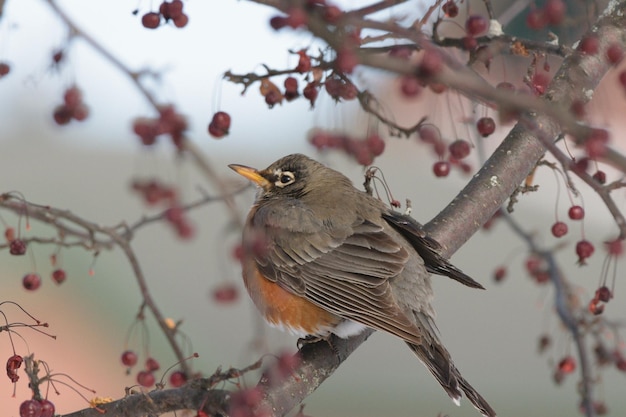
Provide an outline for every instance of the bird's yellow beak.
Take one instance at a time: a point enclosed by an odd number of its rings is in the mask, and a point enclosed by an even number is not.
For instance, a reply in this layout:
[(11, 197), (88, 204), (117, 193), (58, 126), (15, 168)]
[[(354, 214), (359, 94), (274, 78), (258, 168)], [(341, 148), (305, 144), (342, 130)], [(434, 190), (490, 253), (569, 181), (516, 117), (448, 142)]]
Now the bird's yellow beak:
[(264, 188), (268, 187), (270, 184), (268, 180), (264, 177), (261, 174), (257, 169), (242, 165), (235, 164), (231, 164), (227, 166), (232, 169), (239, 174), (255, 183), (256, 184)]

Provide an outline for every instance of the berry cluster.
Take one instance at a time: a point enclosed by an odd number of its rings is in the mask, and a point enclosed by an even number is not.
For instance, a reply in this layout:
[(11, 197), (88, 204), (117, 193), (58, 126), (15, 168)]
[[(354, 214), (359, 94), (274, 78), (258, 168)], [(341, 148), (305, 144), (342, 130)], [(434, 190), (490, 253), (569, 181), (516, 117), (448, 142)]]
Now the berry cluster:
[(55, 408), (54, 404), (50, 401), (46, 399), (37, 400), (35, 399), (30, 399), (22, 402), (19, 409), (20, 417), (53, 417), (55, 413)]
[(566, 10), (566, 3), (562, 0), (547, 0), (542, 8), (532, 7), (526, 18), (526, 23), (528, 27), (535, 30), (539, 30), (549, 25), (554, 26), (560, 25), (564, 21)]
[[(432, 168), (433, 172), (436, 177), (445, 177), (449, 175), (452, 166), (458, 167), (462, 172), (469, 173), (471, 170), (471, 166), (462, 160), (470, 154), (471, 148), (470, 143), (462, 139), (458, 139), (447, 145), (441, 136), (439, 131), (434, 125), (426, 124), (422, 124), (417, 131), (419, 140), (432, 147), (434, 153), (438, 156), (439, 160), (434, 163)], [(447, 159), (443, 158), (447, 155)]]
[(163, 213), (163, 217), (167, 222), (173, 226), (178, 236), (183, 239), (190, 239), (194, 235), (194, 230), (186, 215), (186, 211), (181, 205), (175, 188), (161, 183), (156, 180), (134, 180), (131, 185), (132, 189), (140, 194), (145, 202), (149, 205), (154, 206), (162, 203), (166, 208)]
[(335, 24), (341, 19), (343, 12), (339, 7), (328, 3), (324, 0), (307, 0), (303, 2), (302, 7), (293, 7), (287, 11), (286, 15), (273, 16), (270, 20), (270, 26), (275, 30), (279, 30), (288, 27), (295, 29), (301, 28), (306, 26), (310, 15), (315, 15), (319, 16), (328, 23)]
[(351, 156), (360, 164), (366, 166), (371, 165), (376, 157), (383, 153), (385, 146), (385, 142), (378, 134), (374, 133), (369, 135), (364, 139), (358, 139), (350, 137), (344, 134), (335, 134), (325, 131), (317, 130), (310, 136), (309, 140), (313, 146), (319, 150), (332, 149), (336, 149), (341, 150)]
[(184, 3), (180, 0), (172, 0), (171, 2), (163, 1), (160, 6), (158, 12), (149, 12), (143, 15), (141, 20), (142, 24), (145, 28), (154, 29), (158, 28), (161, 25), (162, 21), (166, 23), (172, 21), (175, 27), (182, 28), (186, 26), (189, 20), (188, 16), (183, 11)]
[(175, 110), (174, 106), (170, 105), (159, 106), (159, 117), (155, 118), (141, 117), (135, 119), (133, 123), (133, 132), (138, 135), (144, 145), (149, 146), (155, 144), (158, 136), (164, 134), (169, 135), (173, 143), (177, 148), (181, 148), (184, 137), (184, 133), (187, 128), (187, 122), (186, 118)]
[(89, 114), (89, 108), (84, 104), (81, 90), (76, 86), (72, 86), (65, 91), (63, 99), (63, 104), (58, 105), (54, 110), (53, 115), (54, 121), (59, 125), (66, 125), (73, 119), (80, 122), (85, 120)]
[(576, 361), (573, 356), (567, 355), (561, 359), (558, 363), (553, 376), (555, 383), (560, 384), (564, 380), (565, 376), (573, 373), (576, 369)]

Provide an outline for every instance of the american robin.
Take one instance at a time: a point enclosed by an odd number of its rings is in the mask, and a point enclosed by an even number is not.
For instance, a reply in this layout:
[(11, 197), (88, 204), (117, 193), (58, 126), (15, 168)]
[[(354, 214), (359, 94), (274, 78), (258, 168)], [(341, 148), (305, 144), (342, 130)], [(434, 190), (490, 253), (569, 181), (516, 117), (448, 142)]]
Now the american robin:
[(481, 285), (452, 265), (437, 252), (439, 244), (427, 236), (419, 224), (410, 217), (392, 210), (377, 198), (355, 188), (346, 176), (301, 154), (294, 154), (282, 158), (263, 170), (233, 164), (228, 166), (259, 186), (258, 194), (245, 223), (243, 234), (244, 254), (242, 265), (245, 285), (254, 303), (269, 324), (302, 336), (326, 337), (332, 333), (342, 338), (358, 334), (367, 327), (390, 333), (404, 340), (434, 376), (457, 406), (463, 393), (484, 416), (495, 416), (495, 412), (483, 398), (461, 375), (437, 334), (431, 302), (433, 295), (430, 280), (430, 273), (448, 276), (470, 287), (482, 289)]

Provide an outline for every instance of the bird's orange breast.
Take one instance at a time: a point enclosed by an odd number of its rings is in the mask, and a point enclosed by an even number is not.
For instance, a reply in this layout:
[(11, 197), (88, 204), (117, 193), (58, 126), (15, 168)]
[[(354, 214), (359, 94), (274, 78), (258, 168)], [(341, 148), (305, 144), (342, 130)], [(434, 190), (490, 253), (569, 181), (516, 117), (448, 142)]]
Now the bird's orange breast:
[(245, 285), (254, 303), (269, 324), (288, 331), (301, 337), (308, 335), (326, 336), (342, 319), (313, 304), (304, 298), (291, 293), (263, 276), (258, 270), (253, 260), (246, 260), (243, 266), (243, 276)]

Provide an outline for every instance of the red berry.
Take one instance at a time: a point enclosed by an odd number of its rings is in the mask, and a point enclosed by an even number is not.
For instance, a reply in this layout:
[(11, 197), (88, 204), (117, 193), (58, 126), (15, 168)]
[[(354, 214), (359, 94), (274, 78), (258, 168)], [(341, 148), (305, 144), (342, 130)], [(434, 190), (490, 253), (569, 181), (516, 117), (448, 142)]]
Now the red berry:
[(450, 163), (447, 161), (437, 161), (433, 166), (433, 171), (436, 177), (447, 177), (450, 171)]
[(553, 224), (553, 225), (551, 229), (552, 234), (556, 237), (559, 238), (567, 234), (568, 230), (568, 226), (564, 222), (558, 221)]
[(146, 370), (147, 370), (151, 372), (160, 369), (160, 365), (158, 361), (155, 359), (151, 357), (149, 357), (146, 361), (145, 366)]
[(592, 243), (586, 240), (582, 240), (576, 243), (576, 254), (578, 255), (580, 264), (584, 264), (584, 260), (592, 256), (595, 249)]
[[(27, 247), (25, 242), (20, 239), (13, 239), (12, 241), (11, 239), (9, 246), (11, 256), (12, 255), (23, 255), (26, 251)], [(6, 232), (5, 235), (6, 237)]]
[(580, 42), (578, 46), (578, 50), (585, 54), (590, 55), (594, 55), (598, 52), (600, 44), (598, 37), (594, 35), (590, 35), (583, 38)]
[(471, 36), (464, 36), (462, 39), (462, 44), (464, 49), (468, 51), (472, 51), (477, 48), (478, 42), (475, 37)]
[(176, 387), (176, 388), (181, 386), (187, 381), (187, 377), (185, 373), (179, 370), (180, 371), (174, 371), (170, 376), (169, 381), (171, 386)]
[(311, 61), (310, 57), (306, 54), (306, 50), (301, 50), (297, 52), (299, 56), (299, 61), (295, 69), (297, 71), (302, 74), (311, 70)]
[(434, 126), (430, 125), (421, 125), (418, 130), (418, 137), (423, 141), (430, 144), (433, 144), (441, 141), (440, 131)]
[(536, 72), (531, 79), (531, 83), (533, 91), (536, 95), (542, 95), (546, 92), (548, 85), (550, 81), (550, 78), (548, 74), (544, 72)]
[(294, 7), (289, 10), (286, 20), (286, 24), (292, 28), (295, 29), (300, 27), (305, 26), (308, 20), (308, 17), (304, 10), (298, 7)]
[(151, 372), (147, 371), (143, 370), (145, 371), (140, 371), (137, 375), (137, 381), (141, 386), (146, 387), (150, 387), (154, 385), (156, 380), (154, 374)]
[(622, 46), (618, 43), (613, 43), (607, 48), (606, 53), (608, 62), (609, 62), (614, 65), (620, 63), (623, 58), (623, 51)]
[(57, 269), (53, 271), (52, 276), (53, 280), (58, 284), (60, 284), (66, 280), (66, 274), (64, 270), (62, 269)]
[(160, 14), (155, 12), (148, 12), (142, 16), (142, 24), (145, 28), (154, 29), (159, 27), (161, 18)]
[(377, 134), (371, 134), (366, 140), (367, 146), (369, 150), (373, 156), (380, 156), (383, 152), (385, 148), (385, 143), (383, 139)]
[(338, 70), (344, 73), (348, 74), (352, 73), (354, 69), (359, 63), (358, 57), (354, 51), (350, 48), (345, 48), (345, 47), (337, 51), (337, 53), (335, 61), (335, 65)]
[(223, 111), (219, 111), (214, 114), (211, 122), (209, 125), (209, 133), (216, 138), (220, 138), (228, 134), (231, 124), (231, 118), (229, 114)]
[(443, 66), (443, 60), (439, 52), (432, 48), (426, 48), (423, 53), (421, 60), (418, 65), (417, 74), (419, 77), (428, 78), (438, 74), (441, 70)]
[(603, 313), (604, 309), (604, 304), (603, 304), (597, 299), (595, 298), (591, 300), (590, 301), (588, 305), (588, 310), (591, 314), (595, 315), (599, 315)]
[(42, 413), (42, 409), (41, 405), (37, 400), (31, 399), (32, 400), (27, 400), (21, 403), (20, 408), (20, 417), (41, 417)]
[(82, 93), (80, 89), (76, 86), (72, 86), (65, 91), (64, 96), (64, 102), (66, 106), (70, 109), (75, 109), (78, 105), (82, 103)]
[(311, 105), (311, 107), (313, 107), (318, 95), (318, 84), (315, 82), (309, 82), (305, 87), (303, 90), (303, 96), (310, 101)]
[(617, 239), (616, 240), (605, 242), (605, 245), (608, 253), (613, 256), (619, 256), (623, 254), (623, 240)]
[(83, 121), (88, 117), (89, 113), (89, 109), (85, 104), (82, 103), (72, 110), (72, 116), (75, 120), (79, 121)]
[(593, 128), (590, 133), (584, 142), (584, 147), (587, 154), (590, 158), (595, 159), (599, 158), (605, 155), (607, 151), (607, 144), (609, 140), (609, 133), (605, 129), (601, 129)]
[(490, 117), (481, 117), (477, 122), (476, 128), (478, 132), (482, 137), (486, 137), (494, 133), (496, 126), (495, 121)]
[(602, 286), (596, 290), (595, 297), (599, 300), (603, 302), (607, 302), (612, 298), (612, 294), (610, 289), (606, 286)]
[(436, 83), (432, 82), (428, 84), (428, 88), (434, 93), (436, 94), (440, 94), (444, 93), (447, 89), (446, 85), (442, 83)]
[(284, 95), (287, 101), (291, 101), (298, 97), (299, 96), (298, 89), (298, 82), (296, 78), (292, 77), (289, 77), (285, 79), (284, 83), (285, 89), (285, 93)]
[(53, 117), (55, 122), (59, 125), (64, 125), (68, 124), (71, 120), (73, 116), (73, 111), (65, 105), (58, 105), (54, 110)]
[(138, 359), (137, 355), (134, 351), (130, 350), (125, 350), (121, 356), (121, 360), (124, 365), (128, 367), (132, 367), (133, 366), (137, 363)]
[(41, 285), (41, 278), (38, 274), (34, 273), (29, 273), (24, 276), (22, 282), (24, 288), (30, 291), (33, 291), (38, 289)]
[(560, 25), (564, 19), (566, 10), (566, 6), (563, 0), (548, 0), (544, 6), (544, 14), (547, 21), (550, 25), (555, 26)]
[(4, 77), (6, 75), (10, 72), (10, 65), (6, 62), (0, 62), (0, 78)]
[(449, 0), (444, 3), (442, 7), (442, 11), (450, 18), (454, 18), (458, 15), (458, 11), (459, 11), (458, 7), (455, 3), (454, 0)]
[(328, 5), (324, 7), (323, 16), (323, 18), (328, 22), (332, 23), (337, 22), (343, 13), (341, 9), (339, 7), (332, 5)]
[(189, 19), (188, 15), (187, 15), (183, 13), (178, 16), (174, 18), (173, 19), (174, 24), (177, 28), (181, 28), (185, 27), (188, 23)]
[(15, 229), (12, 227), (7, 227), (5, 230), (5, 237), (7, 241), (8, 242), (10, 243), (15, 240)]
[(558, 368), (561, 372), (566, 374), (571, 373), (576, 369), (576, 364), (575, 359), (571, 356), (567, 356), (561, 360), (558, 365)]
[(603, 184), (607, 183), (606, 182), (606, 173), (603, 171), (599, 170), (592, 176), (598, 183)]
[(507, 271), (505, 267), (503, 266), (499, 266), (494, 272), (494, 280), (497, 282), (501, 282), (506, 276)]
[(50, 401), (46, 399), (44, 399), (40, 401), (41, 409), (41, 417), (53, 417), (55, 412), (55, 408), (54, 404)]
[(229, 282), (226, 282), (215, 287), (212, 291), (212, 297), (217, 303), (221, 303), (226, 304), (232, 303), (238, 299), (239, 293), (238, 288), (233, 284)]
[(623, 372), (626, 372), (626, 358), (620, 356), (616, 361), (616, 365), (617, 369)]
[(470, 144), (466, 140), (459, 139), (449, 144), (449, 151), (451, 156), (456, 159), (460, 160), (468, 156), (470, 152)]
[(575, 220), (579, 220), (583, 219), (585, 214), (584, 209), (584, 208), (578, 205), (573, 205), (568, 211), (568, 215), (570, 219)]
[(283, 16), (275, 16), (270, 19), (270, 26), (275, 30), (279, 30), (286, 26), (287, 24), (287, 18)]
[(530, 29), (537, 30), (541, 29), (546, 26), (547, 22), (543, 10), (535, 8), (530, 10), (530, 11), (526, 17), (526, 24)]
[(488, 20), (484, 17), (480, 15), (470, 15), (466, 21), (465, 24), (466, 31), (468, 35), (475, 36), (480, 35), (488, 29)]
[(412, 76), (403, 76), (400, 80), (400, 86), (402, 94), (406, 97), (416, 97), (422, 91), (422, 86), (417, 78)]
[(527, 271), (531, 274), (534, 274), (538, 272), (541, 268), (543, 263), (541, 258), (535, 255), (531, 255), (526, 259), (525, 263), (525, 267)]

